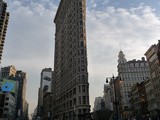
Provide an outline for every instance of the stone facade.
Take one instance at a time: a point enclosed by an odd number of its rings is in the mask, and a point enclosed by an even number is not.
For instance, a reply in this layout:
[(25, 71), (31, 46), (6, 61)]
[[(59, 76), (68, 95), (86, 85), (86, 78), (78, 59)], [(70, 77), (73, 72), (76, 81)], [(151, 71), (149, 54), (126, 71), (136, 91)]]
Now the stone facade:
[[(137, 83), (139, 83), (143, 81), (149, 77), (150, 77), (149, 68), (147, 61), (143, 58), (141, 59), (143, 60), (134, 60), (136, 59), (129, 61), (128, 62), (125, 58), (125, 56), (122, 51), (119, 52), (118, 67), (118, 76), (121, 77), (122, 81), (120, 88), (121, 94), (121, 98), (120, 102), (121, 106), (121, 110), (119, 111), (121, 111), (123, 115), (127, 117), (129, 114), (130, 116), (131, 111), (130, 106), (129, 99), (130, 101), (129, 94), (130, 90), (131, 90), (130, 88)], [(130, 112), (128, 112), (129, 110)]]
[(88, 80), (87, 63), (87, 59), (86, 36), (86, 0), (72, 0), (64, 1), (66, 0), (61, 0), (57, 13), (55, 17), (54, 21), (56, 25), (55, 42), (55, 50), (54, 73), (54, 77), (53, 88), (52, 90), (54, 94), (53, 97), (53, 119), (57, 119), (59, 120), (66, 119), (68, 120), (73, 119), (77, 119), (78, 115), (83, 114), (85, 114), (90, 112), (89, 98), (89, 85)]
[(53, 94), (49, 92), (47, 93), (45, 93), (43, 97), (43, 120), (50, 120), (52, 115), (52, 98)]
[(145, 115), (149, 114), (148, 110), (148, 106), (147, 97), (145, 86), (145, 81), (144, 81), (140, 83), (138, 83), (136, 84), (131, 87), (130, 96), (130, 102), (132, 111), (132, 115), (138, 117), (142, 116), (140, 115)]
[(151, 111), (149, 112), (154, 111), (155, 107), (154, 109), (155, 103), (155, 96), (153, 88), (153, 85), (151, 79), (149, 79), (145, 81), (145, 86), (147, 99), (148, 105), (148, 111)]
[(156, 95), (155, 100), (153, 114), (160, 114), (160, 89), (159, 85), (160, 87), (160, 81), (159, 83), (160, 79), (160, 68), (158, 62), (159, 64), (157, 53), (157, 45), (155, 44), (153, 45), (147, 50), (145, 54), (148, 62), (149, 64), (150, 73), (151, 77), (151, 82), (153, 85), (153, 90), (154, 92), (153, 93), (155, 97)]

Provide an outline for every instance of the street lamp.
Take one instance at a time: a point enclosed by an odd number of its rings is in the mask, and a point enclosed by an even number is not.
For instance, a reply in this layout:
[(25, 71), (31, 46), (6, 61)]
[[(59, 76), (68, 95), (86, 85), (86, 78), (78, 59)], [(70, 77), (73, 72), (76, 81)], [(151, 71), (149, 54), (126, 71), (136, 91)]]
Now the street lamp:
[(121, 82), (122, 81), (120, 77), (114, 77), (114, 75), (111, 77), (107, 77), (106, 79), (106, 83), (110, 82), (108, 80), (108, 79), (112, 80), (110, 81), (113, 82), (114, 90), (114, 94), (115, 98), (114, 96), (114, 102), (113, 103), (115, 106), (116, 116), (116, 120), (119, 120), (118, 107), (119, 101), (118, 103), (117, 96), (117, 92), (115, 87), (116, 85), (115, 86), (116, 82), (116, 81)]

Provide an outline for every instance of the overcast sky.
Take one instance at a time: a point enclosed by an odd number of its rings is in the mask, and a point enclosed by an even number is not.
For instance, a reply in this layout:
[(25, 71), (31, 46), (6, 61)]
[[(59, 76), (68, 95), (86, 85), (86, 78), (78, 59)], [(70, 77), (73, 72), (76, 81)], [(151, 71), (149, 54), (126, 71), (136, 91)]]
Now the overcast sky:
[[(109, 77), (113, 74), (117, 75), (117, 66), (118, 54), (121, 48), (126, 56), (127, 60), (137, 59), (141, 59), (144, 55), (147, 50), (152, 44), (156, 44), (160, 38), (160, 1), (156, 0), (150, 1), (152, 0), (87, 0), (87, 37), (88, 59), (88, 66), (90, 89), (90, 102), (93, 109), (94, 98), (99, 96), (103, 96), (103, 87), (105, 83), (105, 77)], [(14, 65), (18, 70), (22, 70), (27, 73), (27, 93), (26, 98), (29, 103), (29, 113), (32, 113), (37, 104), (38, 96), (38, 89), (40, 85), (40, 73), (43, 68), (53, 68), (54, 64), (54, 41), (55, 27), (53, 21), (60, 0), (5, 0), (8, 5), (8, 11), (10, 12), (10, 16), (6, 40), (5, 42), (3, 55), (2, 60), (2, 66)]]

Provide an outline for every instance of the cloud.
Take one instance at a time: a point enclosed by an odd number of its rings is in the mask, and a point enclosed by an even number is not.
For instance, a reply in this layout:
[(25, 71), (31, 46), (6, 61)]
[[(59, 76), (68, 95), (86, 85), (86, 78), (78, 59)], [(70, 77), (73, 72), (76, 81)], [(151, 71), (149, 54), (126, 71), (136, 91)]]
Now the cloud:
[(109, 7), (104, 10), (94, 11), (96, 10), (87, 10), (87, 37), (88, 45), (89, 73), (91, 102), (92, 106), (94, 103), (93, 96), (99, 96), (103, 94), (103, 86), (105, 83), (105, 77), (109, 77), (113, 74), (117, 74), (117, 66), (118, 54), (120, 50), (120, 45), (128, 60), (137, 59), (141, 59), (144, 55), (144, 54), (151, 45), (156, 43), (160, 37), (159, 32), (160, 34), (160, 20), (158, 16), (154, 13), (154, 9), (148, 6), (139, 5), (138, 7), (129, 9), (121, 8)]
[[(29, 113), (33, 112), (33, 107), (36, 107), (38, 98), (38, 89), (40, 82), (40, 73), (43, 68), (49, 67), (53, 68), (54, 60), (54, 31), (55, 27), (53, 21), (57, 7), (57, 6), (53, 4), (49, 4), (52, 9), (46, 9), (45, 4), (38, 3), (30, 1), (24, 1), (28, 3), (25, 3), (22, 1), (17, 0), (13, 1), (9, 1), (8, 4), (8, 11), (10, 12), (10, 16), (7, 34), (7, 37), (5, 43), (3, 55), (2, 60), (2, 66), (7, 66), (12, 64), (18, 69), (22, 70), (27, 73), (28, 82), (27, 85), (27, 95), (26, 97), (28, 101), (32, 107), (29, 108)], [(34, 100), (34, 104), (32, 104), (33, 102)]]
[(98, 9), (102, 10), (103, 9), (107, 6), (108, 6), (108, 5), (110, 1), (111, 0), (87, 0), (89, 1), (85, 0), (87, 1), (87, 7), (90, 9)]
[(20, 62), (24, 62), (24, 60), (28, 61), (32, 60), (36, 60), (43, 61), (47, 60), (48, 56), (52, 54), (52, 58), (53, 57), (54, 37), (54, 28), (53, 17), (55, 13), (55, 9), (58, 7), (53, 7), (53, 10), (48, 11), (50, 10), (45, 9), (43, 5), (36, 3), (31, 3), (31, 6), (24, 6), (23, 7), (22, 2), (16, 1), (14, 1), (11, 8), (15, 8), (8, 11), (10, 11), (10, 18), (9, 27), (7, 33), (7, 38), (6, 43), (7, 49), (3, 50), (8, 54), (3, 54), (10, 58), (8, 59), (13, 59)]
[[(87, 1), (88, 8), (87, 9), (87, 37), (88, 59), (88, 67), (90, 87), (90, 100), (93, 109), (94, 98), (98, 96), (103, 95), (103, 87), (105, 83), (105, 77), (110, 77), (114, 73), (116, 76), (117, 72), (117, 63), (118, 55), (121, 45), (121, 48), (124, 52), (128, 60), (135, 59), (139, 59), (143, 56), (145, 52), (151, 45), (156, 43), (160, 36), (160, 22), (159, 18), (155, 13), (155, 9), (148, 6), (142, 4), (136, 7), (129, 8), (129, 9), (116, 7), (112, 6), (106, 6), (111, 2), (107, 0), (101, 0), (101, 2), (96, 0)], [(59, 0), (40, 0), (36, 1), (30, 0), (7, 0), (10, 14), (9, 27), (7, 32), (7, 36), (4, 48), (3, 58), (2, 62), (2, 66), (7, 66), (13, 64), (16, 68), (27, 72), (28, 76), (27, 95), (27, 99), (30, 104), (30, 109), (29, 113), (32, 113), (37, 104), (38, 96), (38, 89), (40, 81), (40, 73), (43, 68), (49, 67), (53, 68), (54, 60), (54, 41), (55, 27), (53, 21), (54, 16), (58, 6)], [(96, 5), (94, 9), (92, 5)]]

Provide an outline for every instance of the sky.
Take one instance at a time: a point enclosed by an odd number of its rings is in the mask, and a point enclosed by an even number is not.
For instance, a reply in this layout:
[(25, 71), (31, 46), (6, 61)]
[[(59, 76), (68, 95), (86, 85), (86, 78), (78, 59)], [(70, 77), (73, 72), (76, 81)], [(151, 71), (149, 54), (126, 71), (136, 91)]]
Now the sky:
[[(141, 57), (144, 57), (144, 53), (148, 50), (151, 45), (157, 44), (160, 37), (160, 0), (91, 0), (87, 0), (87, 12), (86, 10), (87, 17), (86, 21), (87, 33), (87, 44), (88, 64), (88, 68), (90, 88), (90, 102), (92, 109), (94, 106), (94, 99), (99, 96), (103, 96), (103, 89), (105, 82), (105, 77), (111, 77), (112, 74), (117, 75), (117, 66), (118, 54), (121, 49), (124, 53), (127, 60), (137, 59), (141, 59)], [(4, 47), (1, 66), (3, 67), (11, 65), (15, 66), (17, 70), (21, 70), (27, 73), (27, 88), (26, 99), (29, 103), (29, 114), (33, 113), (33, 112), (37, 105), (38, 95), (38, 89), (40, 85), (40, 74), (43, 68), (54, 68), (54, 49), (55, 27), (53, 20), (59, 4), (59, 0), (5, 0), (8, 5), (7, 11), (10, 11), (10, 16), (6, 39)]]

